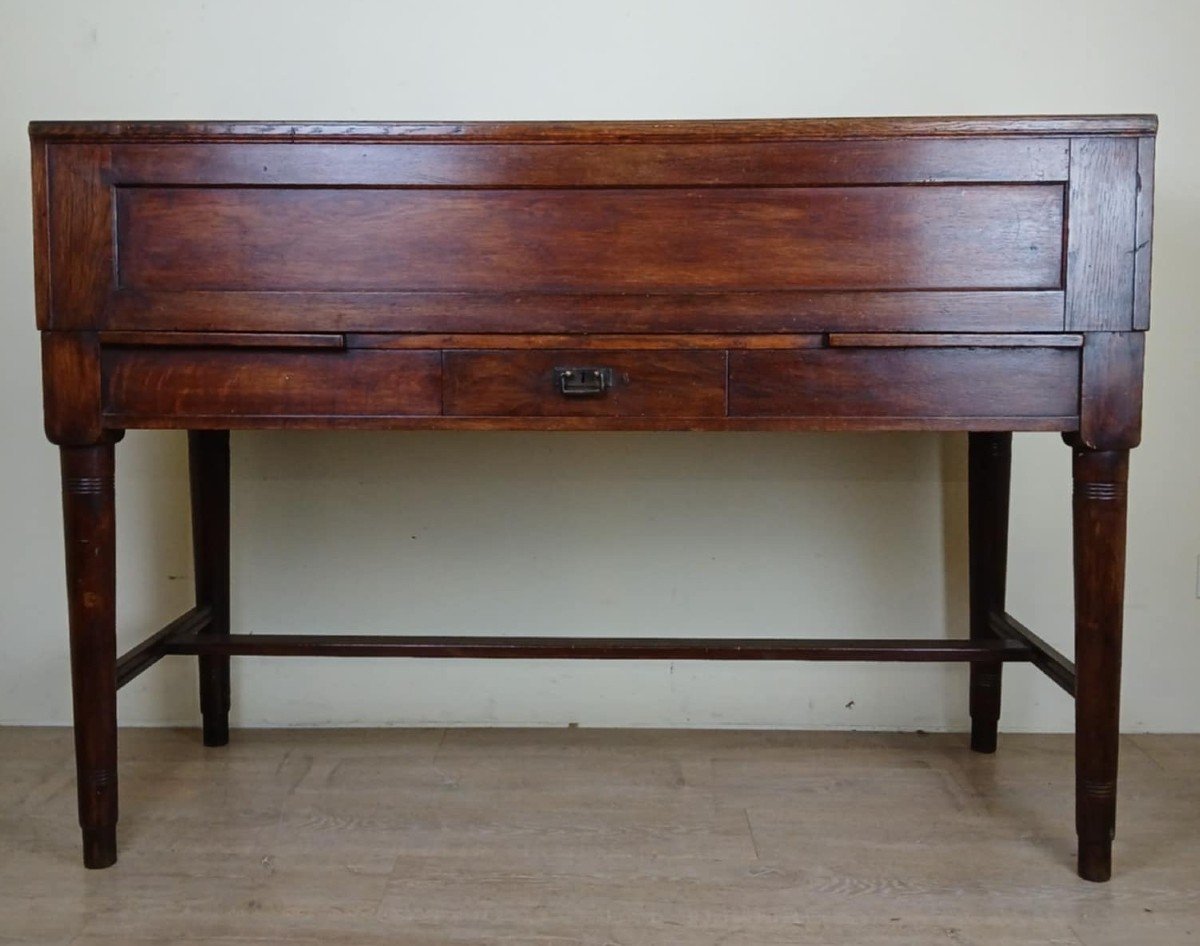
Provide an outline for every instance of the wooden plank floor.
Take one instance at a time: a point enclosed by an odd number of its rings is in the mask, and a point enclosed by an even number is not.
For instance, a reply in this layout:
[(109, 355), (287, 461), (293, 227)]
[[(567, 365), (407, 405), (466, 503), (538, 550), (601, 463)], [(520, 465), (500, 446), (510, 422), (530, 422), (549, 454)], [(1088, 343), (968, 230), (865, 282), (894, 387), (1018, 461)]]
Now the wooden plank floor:
[(1070, 739), (1062, 736), (1004, 736), (996, 757), (971, 755), (962, 736), (754, 732), (567, 730), (402, 730), (236, 731), (228, 748), (204, 750), (195, 731), (122, 730), (121, 861), (110, 871), (86, 872), (79, 863), (69, 731), (0, 728), (0, 942), (117, 946), (243, 944), (533, 944), (772, 946), (782, 944), (1173, 946), (1200, 941), (1200, 736), (1125, 737), (1116, 876), (1110, 885), (1091, 885), (1074, 877)]

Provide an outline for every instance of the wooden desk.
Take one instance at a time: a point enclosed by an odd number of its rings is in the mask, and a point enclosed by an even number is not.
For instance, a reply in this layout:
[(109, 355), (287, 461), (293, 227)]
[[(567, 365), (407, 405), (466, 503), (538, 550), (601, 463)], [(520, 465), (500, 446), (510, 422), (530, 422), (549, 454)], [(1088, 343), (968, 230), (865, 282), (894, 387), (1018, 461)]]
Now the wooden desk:
[[(1101, 117), (528, 124), (34, 123), (32, 127), (37, 314), (43, 342), (46, 434), (61, 450), (79, 799), (85, 865), (104, 868), (117, 858), (116, 689), (168, 654), (198, 654), (205, 745), (227, 743), (230, 655), (964, 661), (970, 663), (971, 748), (995, 751), (1003, 662), (1030, 661), (1076, 699), (1079, 874), (1094, 881), (1109, 878), (1115, 803), (1128, 452), (1139, 440), (1144, 330), (1148, 327), (1154, 117)], [(966, 640), (591, 639), (286, 636), (232, 634), (229, 624), (229, 429), (282, 427), (605, 430), (921, 430), (969, 432), (970, 638)], [(189, 432), (197, 606), (120, 658), (114, 635), (114, 446), (126, 428), (184, 428)], [(1074, 452), (1075, 664), (1006, 613), (1005, 585), (1011, 431), (1060, 431)]]

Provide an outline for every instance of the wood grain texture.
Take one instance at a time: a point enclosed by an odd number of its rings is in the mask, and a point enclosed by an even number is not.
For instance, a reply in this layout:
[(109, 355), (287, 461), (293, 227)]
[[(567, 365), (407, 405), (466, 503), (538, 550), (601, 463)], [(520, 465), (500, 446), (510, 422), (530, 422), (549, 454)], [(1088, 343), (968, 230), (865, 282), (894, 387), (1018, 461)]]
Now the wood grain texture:
[(618, 334), (568, 334), (546, 335), (479, 333), (474, 334), (386, 333), (353, 333), (346, 336), (346, 347), (374, 349), (501, 349), (520, 350), (556, 348), (594, 351), (625, 350), (668, 350), (785, 349), (824, 347), (825, 338), (822, 334), (652, 334), (640, 335)]
[(172, 419), (186, 427), (188, 417), (199, 415), (416, 415), (440, 413), (441, 381), (440, 354), (425, 352), (317, 352), (309, 353), (115, 348), (104, 352), (104, 411), (111, 413), (146, 414)]
[(818, 291), (662, 293), (581, 293), (253, 292), (231, 291), (156, 292), (125, 289), (114, 292), (104, 315), (108, 329), (211, 331), (340, 332), (509, 333), (796, 333), (834, 331), (954, 331), (1061, 332), (1064, 318), (1064, 293), (1059, 290), (1011, 291), (936, 291), (926, 292)]
[(1072, 141), (1066, 276), (1066, 327), (1068, 331), (1120, 331), (1132, 329), (1133, 317), (1138, 151), (1137, 139), (1081, 139)]
[[(961, 416), (1075, 414), (1078, 407), (1079, 354), (1066, 349), (832, 349), (819, 351), (781, 352), (733, 352), (730, 356), (729, 414), (744, 416), (797, 415), (858, 416)], [(873, 377), (873, 384), (863, 385), (862, 378)]]
[(345, 347), (345, 338), (341, 334), (323, 333), (184, 332), (174, 331), (161, 332), (151, 331), (103, 331), (98, 333), (100, 343), (105, 346), (158, 347), (272, 348), (279, 349), (339, 349)]
[(44, 429), (48, 440), (59, 445), (82, 445), (98, 443), (107, 436), (101, 418), (101, 379), (100, 348), (94, 333), (45, 331), (41, 333)]
[(353, 148), (353, 160), (347, 160), (345, 144), (227, 144), (217, 149), (205, 144), (122, 144), (113, 148), (114, 178), (125, 185), (313, 186), (498, 187), (731, 186), (1067, 181), (1069, 141), (1064, 138), (914, 138), (899, 140), (745, 142), (655, 142), (599, 144), (455, 143), (362, 144)]
[[(445, 353), (444, 412), (449, 415), (544, 417), (598, 416), (645, 417), (724, 417), (726, 397), (726, 354), (722, 351), (627, 352), (556, 349), (530, 352), (453, 350)], [(609, 368), (615, 381), (611, 389), (596, 397), (568, 397), (555, 387), (554, 369), (573, 366)]]
[(1150, 322), (1150, 301), (1151, 281), (1155, 153), (1156, 143), (1154, 137), (1145, 137), (1138, 140), (1138, 184), (1136, 206), (1136, 219), (1134, 272), (1133, 325), (1134, 330), (1148, 330)]
[(115, 258), (112, 190), (107, 181), (112, 150), (104, 144), (51, 147), (48, 154), (49, 170), (49, 223), (48, 256), (39, 263), (39, 270), (48, 274), (49, 287), (49, 307), (45, 327), (58, 330), (97, 328), (109, 293), (113, 287)]
[(291, 142), (317, 139), (343, 141), (395, 140), (584, 142), (661, 141), (752, 141), (980, 136), (1154, 135), (1157, 129), (1156, 115), (1063, 115), (1047, 116), (866, 117), (791, 119), (549, 122), (353, 122), (143, 121), (139, 122), (31, 121), (28, 132), (33, 140), (110, 141), (281, 140)]
[(1083, 346), (1083, 336), (1076, 334), (1051, 335), (1047, 334), (957, 333), (829, 333), (828, 342), (830, 347), (863, 348), (934, 348), (943, 347), (1032, 348), (1078, 348)]
[(50, 281), (51, 277), (50, 252), (50, 193), (48, 145), (45, 141), (31, 142), (31, 202), (33, 217), (34, 283), (36, 323), (39, 330), (47, 330), (50, 326)]
[(1052, 289), (1061, 288), (1062, 187), (1050, 184), (938, 187), (479, 190), (278, 188), (118, 188), (120, 286), (144, 290), (507, 292), (688, 292), (829, 289)]
[(1140, 443), (1141, 433), (1145, 335), (1139, 332), (1094, 332), (1087, 334), (1082, 356), (1080, 415), (1080, 437), (1089, 448), (1104, 450), (1133, 448)]

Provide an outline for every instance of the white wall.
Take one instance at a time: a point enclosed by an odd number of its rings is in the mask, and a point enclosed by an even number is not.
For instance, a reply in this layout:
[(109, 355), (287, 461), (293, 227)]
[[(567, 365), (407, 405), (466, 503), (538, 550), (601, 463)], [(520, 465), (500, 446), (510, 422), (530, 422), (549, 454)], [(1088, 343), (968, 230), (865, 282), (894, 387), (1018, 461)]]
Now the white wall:
[[(126, 2), (0, 1), (0, 292), (5, 302), (1, 363), (0, 722), (65, 723), (69, 710), (56, 454), (41, 435), (38, 351), (33, 315), (26, 122), (31, 119), (565, 119), (1156, 111), (1160, 114), (1153, 331), (1149, 341), (1145, 444), (1133, 458), (1124, 725), (1133, 731), (1200, 729), (1200, 603), (1196, 592), (1200, 529), (1200, 453), (1193, 410), (1200, 401), (1200, 205), (1197, 5), (1187, 2), (638, 2)], [(235, 433), (235, 621), (242, 630), (475, 633), (964, 635), (964, 438), (917, 435), (318, 433)], [(963, 667), (244, 660), (235, 662), (234, 699), (238, 724), (533, 724), (836, 727), (961, 729), (967, 721)], [(120, 640), (130, 645), (190, 604), (183, 433), (133, 433), (118, 449)], [(1068, 451), (1053, 434), (1018, 437), (1014, 477), (1012, 609), (1061, 647), (1070, 644)], [(130, 725), (197, 721), (193, 663), (173, 657), (121, 693), (121, 721)], [(1030, 667), (1008, 671), (1003, 726), (1015, 730), (1069, 728), (1070, 702)]]

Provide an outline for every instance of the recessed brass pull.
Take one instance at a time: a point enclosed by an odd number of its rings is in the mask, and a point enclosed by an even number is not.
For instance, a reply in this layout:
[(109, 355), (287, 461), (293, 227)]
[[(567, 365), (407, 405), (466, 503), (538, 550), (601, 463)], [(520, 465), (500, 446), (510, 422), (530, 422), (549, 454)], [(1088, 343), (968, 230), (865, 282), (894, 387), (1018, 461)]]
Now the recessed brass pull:
[(597, 367), (555, 367), (554, 372), (555, 385), (564, 396), (573, 397), (592, 397), (603, 396), (613, 383), (613, 372), (611, 368)]

